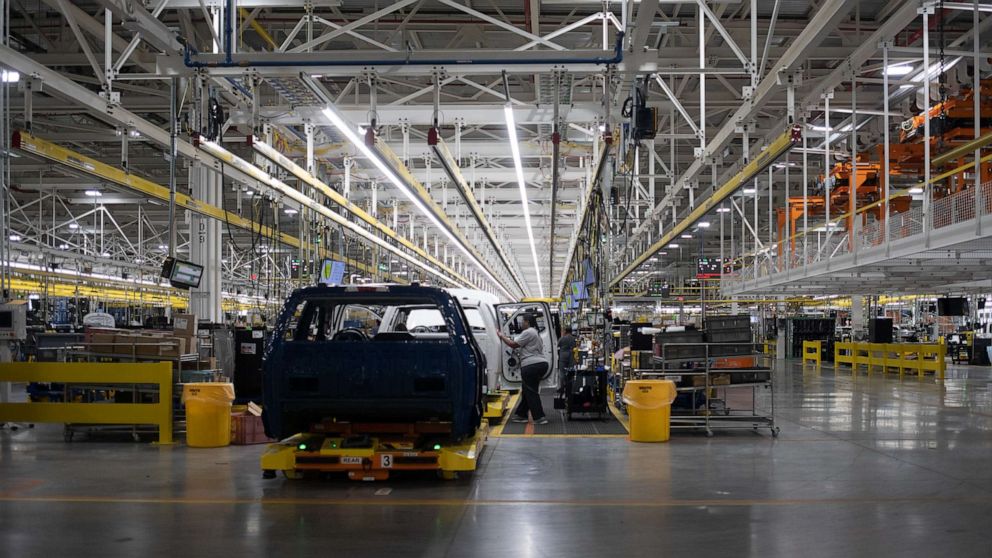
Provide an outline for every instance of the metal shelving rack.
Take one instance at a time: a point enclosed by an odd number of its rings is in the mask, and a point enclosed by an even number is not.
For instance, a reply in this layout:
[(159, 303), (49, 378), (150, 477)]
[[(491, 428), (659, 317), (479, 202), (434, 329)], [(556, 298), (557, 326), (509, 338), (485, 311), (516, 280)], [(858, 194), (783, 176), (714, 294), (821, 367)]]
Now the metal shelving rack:
[[(703, 385), (676, 387), (679, 393), (693, 393), (693, 406), (690, 414), (671, 414), (671, 428), (688, 429), (704, 429), (708, 437), (717, 429), (750, 429), (755, 431), (768, 427), (773, 437), (777, 437), (780, 429), (775, 424), (774, 389), (771, 373), (771, 366), (760, 366), (756, 363), (769, 361), (771, 357), (762, 353), (755, 344), (731, 343), (667, 343), (662, 348), (663, 355), (652, 359), (653, 368), (636, 370), (640, 378), (675, 379), (680, 380), (684, 377), (703, 377)], [(727, 403), (728, 390), (751, 388), (751, 409), (731, 409)], [(714, 368), (715, 358), (754, 358), (754, 366), (747, 368)], [(770, 408), (768, 413), (760, 413), (757, 407), (757, 394), (759, 389), (768, 389), (770, 397)], [(734, 383), (733, 377), (746, 374), (754, 376), (767, 374), (767, 379)], [(712, 385), (713, 375), (730, 374), (731, 384)], [(704, 395), (702, 406), (697, 408), (695, 393), (701, 391)], [(742, 355), (737, 349), (750, 345), (751, 351)], [(668, 357), (669, 354), (682, 354), (686, 356)]]

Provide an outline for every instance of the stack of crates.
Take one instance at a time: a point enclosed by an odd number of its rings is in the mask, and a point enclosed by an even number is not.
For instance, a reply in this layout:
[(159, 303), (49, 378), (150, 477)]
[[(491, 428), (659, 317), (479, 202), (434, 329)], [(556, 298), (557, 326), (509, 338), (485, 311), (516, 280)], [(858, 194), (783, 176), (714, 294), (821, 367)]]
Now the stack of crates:
[(753, 338), (749, 315), (739, 315), (735, 316), (719, 316), (707, 317), (704, 321), (706, 343), (733, 344), (710, 347), (710, 355), (720, 357), (749, 355), (754, 353)]
[(654, 354), (656, 356), (668, 359), (691, 359), (696, 358), (705, 360), (706, 355), (705, 347), (701, 345), (691, 346), (676, 346), (666, 349), (665, 346), (669, 344), (696, 343), (700, 344), (704, 342), (704, 337), (702, 331), (692, 329), (688, 329), (684, 331), (672, 332), (661, 332), (654, 335)]

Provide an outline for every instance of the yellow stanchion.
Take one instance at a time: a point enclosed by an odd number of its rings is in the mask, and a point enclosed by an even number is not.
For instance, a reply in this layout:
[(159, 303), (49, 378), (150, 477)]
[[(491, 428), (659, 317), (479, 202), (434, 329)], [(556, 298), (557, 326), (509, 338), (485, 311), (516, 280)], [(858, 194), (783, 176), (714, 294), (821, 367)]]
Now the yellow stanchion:
[(802, 361), (804, 365), (809, 361), (814, 362), (816, 366), (821, 366), (822, 362), (822, 341), (818, 340), (812, 341), (803, 341), (803, 350)]

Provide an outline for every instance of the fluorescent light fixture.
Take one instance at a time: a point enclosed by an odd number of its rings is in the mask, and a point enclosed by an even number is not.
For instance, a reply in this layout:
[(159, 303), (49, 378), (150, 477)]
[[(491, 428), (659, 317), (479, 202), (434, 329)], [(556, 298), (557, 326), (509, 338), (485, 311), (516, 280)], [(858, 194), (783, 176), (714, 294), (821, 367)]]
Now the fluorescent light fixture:
[(667, 247), (671, 249), (675, 249), (679, 248), (679, 245), (674, 243), (670, 243)]
[(915, 86), (910, 84), (904, 84), (899, 86), (899, 90), (906, 90), (915, 89)]
[(756, 193), (756, 189), (754, 188), (745, 188), (741, 191), (746, 195), (751, 195)]
[(3, 70), (0, 74), (0, 80), (5, 83), (17, 83), (20, 79), (20, 74), (15, 71), (11, 71)]
[(729, 213), (731, 209), (724, 207), (723, 207), (716, 209), (717, 213)]
[(599, 123), (598, 129), (600, 132), (604, 132), (606, 131), (606, 127), (605, 123), (601, 123), (600, 125)]
[[(64, 250), (66, 250), (70, 248), (71, 247), (67, 244), (63, 243), (59, 245), (59, 249)], [(135, 263), (141, 263), (137, 260), (135, 260)]]
[(103, 196), (101, 192), (97, 190), (89, 189), (84, 192), (86, 196), (91, 197), (98, 197)]
[(292, 216), (298, 214), (298, 210), (293, 208), (287, 208), (284, 210), (284, 214)]
[(157, 246), (159, 250), (168, 250), (168, 246), (163, 244), (161, 244)]
[[(471, 262), (475, 265), (508, 297), (512, 299), (513, 297), (482, 263), (473, 255), (463, 243), (459, 242), (452, 232), (445, 226), (436, 217), (412, 191), (406, 183), (378, 156), (372, 150), (348, 123), (334, 110), (330, 107), (326, 107), (322, 112), (338, 130), (344, 136), (368, 159), (374, 164), (379, 171), (403, 193), (414, 205), (423, 214), (448, 238), (450, 242), (459, 248)], [(418, 261), (418, 265), (439, 276), (446, 277), (445, 275)], [(407, 257), (404, 252), (403, 257)]]
[(691, 239), (693, 238), (691, 234), (683, 234), (682, 233), (681, 238), (686, 239)]
[(700, 228), (706, 228), (710, 227), (710, 223), (707, 221), (702, 221), (696, 224)]
[(664, 251), (660, 251), (662, 252), (658, 252), (658, 255), (663, 256), (667, 255), (668, 253)]
[(536, 248), (530, 214), (526, 189), (526, 184), (523, 173), (522, 163), (512, 107), (508, 104), (503, 107), (511, 151), (514, 162), (524, 217), (525, 227), (528, 237), (533, 260), (538, 289), (540, 298), (545, 296), (541, 280), (541, 275)]
[(18, 242), (22, 240), (21, 236), (14, 234), (9, 235), (9, 240), (14, 242)]
[(923, 191), (923, 187), (915, 186), (908, 189), (908, 193), (911, 194), (922, 194), (924, 190)]
[(79, 228), (79, 227), (78, 223), (72, 222), (68, 224), (68, 228), (72, 230), (75, 230)]
[(913, 67), (908, 64), (897, 64), (887, 66), (884, 70), (885, 74), (891, 76), (903, 76), (908, 74), (913, 71)]
[(941, 70), (941, 66), (939, 61), (928, 68), (925, 72), (921, 72), (911, 78), (911, 82), (919, 83), (925, 80), (930, 81), (935, 76), (942, 71), (946, 71), (945, 72), (962, 60), (962, 57), (958, 56), (951, 60), (946, 62), (943, 66), (943, 70)]
[[(851, 132), (852, 128), (850, 124), (848, 124), (840, 128), (834, 127), (830, 127), (829, 131), (834, 132)], [(813, 131), (822, 132), (827, 132), (828, 128), (824, 126), (812, 125), (808, 127)]]
[(102, 252), (102, 257), (108, 258), (112, 255), (108, 252), (104, 252), (103, 254)]

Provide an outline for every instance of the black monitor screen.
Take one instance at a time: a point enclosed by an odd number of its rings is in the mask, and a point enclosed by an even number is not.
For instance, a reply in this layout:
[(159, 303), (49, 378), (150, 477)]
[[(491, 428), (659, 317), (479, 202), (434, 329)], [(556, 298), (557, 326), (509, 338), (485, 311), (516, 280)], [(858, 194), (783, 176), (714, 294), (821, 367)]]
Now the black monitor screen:
[(204, 267), (189, 262), (176, 260), (173, 265), (169, 279), (172, 286), (187, 288), (195, 288), (199, 287)]
[(721, 258), (699, 258), (697, 261), (697, 272), (696, 277), (700, 279), (719, 278), (721, 274)]
[(0, 328), (5, 329), (9, 329), (13, 328), (13, 312), (9, 311), (0, 312)]
[(961, 298), (941, 298), (937, 300), (937, 313), (941, 316), (965, 316), (969, 314), (969, 306), (967, 298), (959, 297)]

